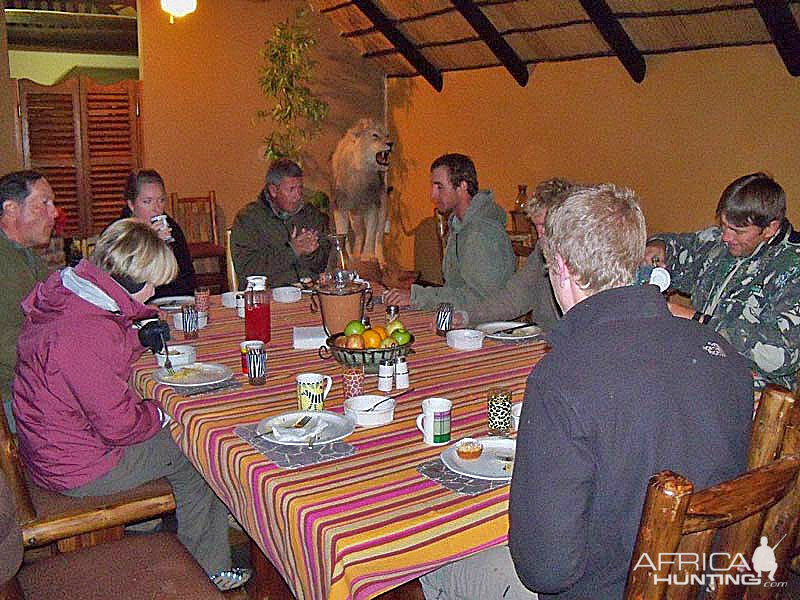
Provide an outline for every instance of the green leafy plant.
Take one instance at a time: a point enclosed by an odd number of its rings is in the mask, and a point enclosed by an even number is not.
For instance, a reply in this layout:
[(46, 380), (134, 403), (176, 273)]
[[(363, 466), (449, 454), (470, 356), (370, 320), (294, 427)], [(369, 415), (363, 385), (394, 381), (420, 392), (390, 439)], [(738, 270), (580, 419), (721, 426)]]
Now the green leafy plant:
[(329, 111), (329, 104), (315, 97), (308, 85), (313, 79), (313, 73), (316, 63), (311, 56), (317, 41), (307, 25), (307, 8), (301, 8), (295, 13), (294, 18), (277, 23), (270, 38), (266, 41), (260, 53), (264, 62), (260, 69), (259, 83), (263, 94), (274, 101), (272, 107), (257, 113), (258, 119), (271, 119), (276, 127), (265, 139), (265, 156), (270, 160), (282, 157), (298, 160), (304, 147), (318, 132)]

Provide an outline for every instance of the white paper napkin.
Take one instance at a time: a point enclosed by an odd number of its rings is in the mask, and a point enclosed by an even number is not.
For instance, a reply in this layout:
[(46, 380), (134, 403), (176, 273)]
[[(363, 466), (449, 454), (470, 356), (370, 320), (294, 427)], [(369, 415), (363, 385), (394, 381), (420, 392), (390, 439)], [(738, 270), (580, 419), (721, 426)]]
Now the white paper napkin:
[(327, 336), (324, 330), (323, 326), (313, 326), (311, 327), (293, 327), (293, 345), (294, 349), (311, 349), (315, 350), (326, 343)]
[(276, 424), (272, 426), (273, 435), (276, 440), (285, 441), (303, 442), (316, 437), (328, 427), (328, 422), (320, 418), (313, 418), (303, 427), (298, 428), (292, 427), (284, 427)]

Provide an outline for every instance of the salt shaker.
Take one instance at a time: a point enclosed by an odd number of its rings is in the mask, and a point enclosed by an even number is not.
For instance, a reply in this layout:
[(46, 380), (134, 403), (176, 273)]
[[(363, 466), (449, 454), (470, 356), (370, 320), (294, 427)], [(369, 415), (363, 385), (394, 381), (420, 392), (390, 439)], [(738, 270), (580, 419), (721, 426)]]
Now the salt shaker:
[(409, 374), (407, 362), (404, 357), (398, 357), (395, 366), (395, 387), (398, 389), (404, 389), (409, 387)]
[(389, 392), (392, 391), (393, 384), (393, 380), (395, 373), (395, 365), (391, 360), (380, 361), (377, 386), (379, 391)]

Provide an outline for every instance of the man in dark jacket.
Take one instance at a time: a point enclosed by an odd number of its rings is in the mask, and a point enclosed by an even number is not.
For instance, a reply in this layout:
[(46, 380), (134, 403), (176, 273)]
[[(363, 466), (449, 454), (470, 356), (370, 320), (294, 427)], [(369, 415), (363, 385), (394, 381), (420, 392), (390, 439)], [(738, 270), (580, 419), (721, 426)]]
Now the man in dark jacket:
[(3, 288), (0, 298), (0, 393), (10, 428), (15, 431), (13, 416), (10, 409), (11, 397), (10, 386), (13, 378), (17, 355), (17, 340), (23, 319), (23, 315), (20, 304), (37, 282), (45, 279), (48, 273), (45, 263), (31, 248), (48, 243), (53, 228), (56, 213), (53, 190), (43, 175), (34, 171), (19, 171), (10, 173), (0, 178), (0, 278)]
[(303, 202), (303, 172), (299, 165), (288, 159), (276, 159), (270, 166), (266, 176), (266, 184), (257, 200), (246, 205), (237, 215), (232, 228), (231, 241), (234, 265), (242, 290), (246, 284), (246, 277), (252, 275), (267, 275), (269, 287), (276, 287), (293, 283), (305, 277), (316, 278), (326, 267), (330, 245), (327, 235), (329, 231), (328, 218), (315, 207)]
[(692, 321), (671, 316), (657, 287), (629, 285), (644, 257), (645, 221), (634, 194), (607, 184), (574, 191), (561, 206), (549, 210), (545, 225), (544, 250), (552, 286), (565, 315), (550, 335), (551, 351), (533, 370), (528, 381), (520, 420), (510, 498), (509, 549), (500, 546), (463, 561), (432, 583), (466, 580), (455, 594), (446, 593), (439, 598), (533, 598), (533, 591), (563, 600), (622, 598), (649, 475), (667, 468), (687, 476), (699, 489), (731, 478), (745, 470), (753, 406), (753, 381), (747, 362), (719, 334)]

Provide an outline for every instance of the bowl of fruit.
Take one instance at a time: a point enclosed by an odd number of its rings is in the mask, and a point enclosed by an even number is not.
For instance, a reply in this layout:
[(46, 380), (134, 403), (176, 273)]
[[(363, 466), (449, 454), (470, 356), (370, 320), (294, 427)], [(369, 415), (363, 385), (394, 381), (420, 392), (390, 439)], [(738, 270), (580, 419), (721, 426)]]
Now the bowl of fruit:
[(380, 363), (384, 361), (393, 361), (399, 356), (404, 356), (414, 351), (411, 347), (414, 341), (414, 336), (408, 332), (402, 322), (397, 319), (384, 326), (365, 326), (359, 321), (355, 320), (348, 323), (343, 332), (337, 333), (327, 338), (325, 345), (320, 347), (318, 352), (321, 359), (327, 359), (332, 357), (340, 364), (351, 367), (363, 366), (366, 373), (377, 373)]

